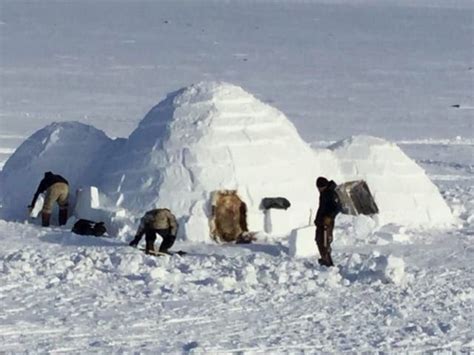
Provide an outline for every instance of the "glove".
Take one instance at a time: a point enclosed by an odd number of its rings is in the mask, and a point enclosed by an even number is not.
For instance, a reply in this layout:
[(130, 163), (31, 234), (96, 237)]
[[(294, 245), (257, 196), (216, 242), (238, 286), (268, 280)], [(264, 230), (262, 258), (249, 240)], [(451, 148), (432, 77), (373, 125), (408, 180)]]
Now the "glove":
[(129, 246), (133, 247), (137, 247), (139, 242), (137, 241), (139, 240), (133, 239), (129, 244)]

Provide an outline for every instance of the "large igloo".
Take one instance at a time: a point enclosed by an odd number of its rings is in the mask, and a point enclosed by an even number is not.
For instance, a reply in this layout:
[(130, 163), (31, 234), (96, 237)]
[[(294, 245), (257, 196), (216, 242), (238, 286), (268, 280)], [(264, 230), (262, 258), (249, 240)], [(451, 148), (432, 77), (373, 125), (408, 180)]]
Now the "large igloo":
[(27, 208), (39, 183), (44, 176), (44, 172), (49, 171), (62, 175), (69, 181), (72, 192), (79, 185), (97, 183), (97, 174), (98, 170), (95, 164), (108, 149), (112, 141), (105, 133), (91, 126), (76, 122), (63, 122), (59, 123), (53, 123), (39, 130), (24, 141), (7, 161), (0, 175), (2, 210), (1, 208), (2, 217), (9, 219), (24, 219), (27, 215)]
[[(320, 155), (321, 160), (299, 135), (291, 122), (278, 110), (260, 101), (239, 87), (228, 84), (211, 82), (194, 85), (171, 94), (149, 112), (129, 138), (125, 145), (107, 162), (102, 179), (101, 190), (111, 197), (122, 207), (139, 212), (155, 207), (168, 207), (180, 217), (189, 238), (192, 229), (207, 231), (202, 237), (208, 239), (210, 206), (213, 191), (221, 190), (236, 190), (240, 198), (246, 203), (248, 211), (247, 216), (250, 230), (264, 230), (265, 215), (260, 206), (262, 198), (282, 196), (288, 199), (292, 205), (279, 219), (284, 218), (287, 232), (296, 227), (307, 225), (314, 214), (317, 195), (314, 185), (315, 176), (324, 172), (332, 176), (339, 174), (329, 151)], [(327, 171), (331, 164), (336, 171)]]

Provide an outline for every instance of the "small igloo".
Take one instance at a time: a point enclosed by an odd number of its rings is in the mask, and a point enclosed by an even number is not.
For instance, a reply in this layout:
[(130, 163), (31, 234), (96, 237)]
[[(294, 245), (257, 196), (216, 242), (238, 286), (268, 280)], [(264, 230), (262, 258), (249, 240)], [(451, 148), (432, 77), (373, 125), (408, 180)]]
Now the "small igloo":
[[(291, 207), (277, 218), (285, 218), (284, 228), (279, 231), (286, 234), (293, 228), (309, 224), (314, 213), (317, 195), (314, 185), (315, 176), (324, 172), (331, 176), (338, 175), (338, 171), (325, 171), (323, 158), (319, 163), (315, 153), (299, 135), (293, 124), (278, 110), (260, 101), (239, 87), (224, 83), (207, 82), (194, 85), (171, 94), (148, 113), (120, 151), (111, 158), (105, 168), (101, 188), (108, 196), (113, 196), (119, 205), (131, 210), (142, 212), (155, 206), (168, 207), (180, 217), (188, 238), (209, 239), (209, 222), (212, 193), (221, 190), (235, 190), (247, 207), (247, 221), (249, 230), (259, 231), (264, 230), (264, 212), (260, 209), (261, 200), (266, 197), (283, 196), (291, 202)], [(197, 236), (190, 229), (191, 224), (200, 231), (208, 230), (205, 235)]]
[(336, 157), (339, 163), (341, 173), (346, 181), (362, 179), (366, 181), (380, 210), (378, 217), (380, 224), (392, 223), (410, 226), (425, 226), (429, 227), (447, 225), (454, 222), (453, 216), (449, 208), (443, 199), (438, 189), (430, 180), (422, 168), (411, 159), (395, 144), (382, 139), (368, 136), (354, 136), (339, 142), (329, 147)]
[(2, 217), (10, 219), (24, 219), (26, 215), (26, 210), (41, 179), (46, 171), (52, 171), (63, 176), (69, 181), (72, 192), (80, 184), (90, 184), (95, 182), (97, 169), (93, 165), (105, 152), (112, 141), (105, 133), (91, 126), (76, 122), (63, 122), (59, 123), (53, 123), (37, 131), (23, 142), (7, 161), (0, 175), (2, 210)]

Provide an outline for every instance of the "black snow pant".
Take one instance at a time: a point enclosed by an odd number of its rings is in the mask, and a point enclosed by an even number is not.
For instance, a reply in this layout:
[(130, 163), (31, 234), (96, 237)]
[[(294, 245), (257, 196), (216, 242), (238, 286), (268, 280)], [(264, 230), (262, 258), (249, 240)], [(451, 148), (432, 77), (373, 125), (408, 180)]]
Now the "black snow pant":
[(156, 234), (158, 233), (163, 239), (158, 252), (167, 252), (171, 248), (175, 241), (176, 236), (172, 235), (170, 228), (164, 229), (156, 229), (146, 228), (145, 233), (146, 251), (155, 251), (154, 244), (157, 238)]
[(328, 266), (334, 266), (331, 255), (331, 245), (333, 238), (334, 220), (330, 224), (326, 225), (316, 225), (316, 232), (315, 239), (319, 252), (321, 259), (321, 264)]

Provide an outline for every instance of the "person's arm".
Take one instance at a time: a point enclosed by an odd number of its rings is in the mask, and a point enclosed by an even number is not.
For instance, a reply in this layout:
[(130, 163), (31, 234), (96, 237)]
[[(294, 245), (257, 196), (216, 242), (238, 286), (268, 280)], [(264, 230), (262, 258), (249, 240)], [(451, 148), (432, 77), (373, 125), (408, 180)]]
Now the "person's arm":
[(46, 186), (46, 183), (44, 179), (42, 179), (37, 189), (37, 190), (34, 195), (33, 199), (31, 203), (28, 207), (30, 208), (34, 208), (35, 204), (40, 193), (44, 192), (46, 189), (45, 184)]
[(145, 224), (146, 222), (145, 217), (143, 217), (140, 222), (140, 224), (138, 228), (134, 238), (129, 244), (131, 246), (132, 246), (136, 247), (139, 243), (141, 239), (145, 233)]

